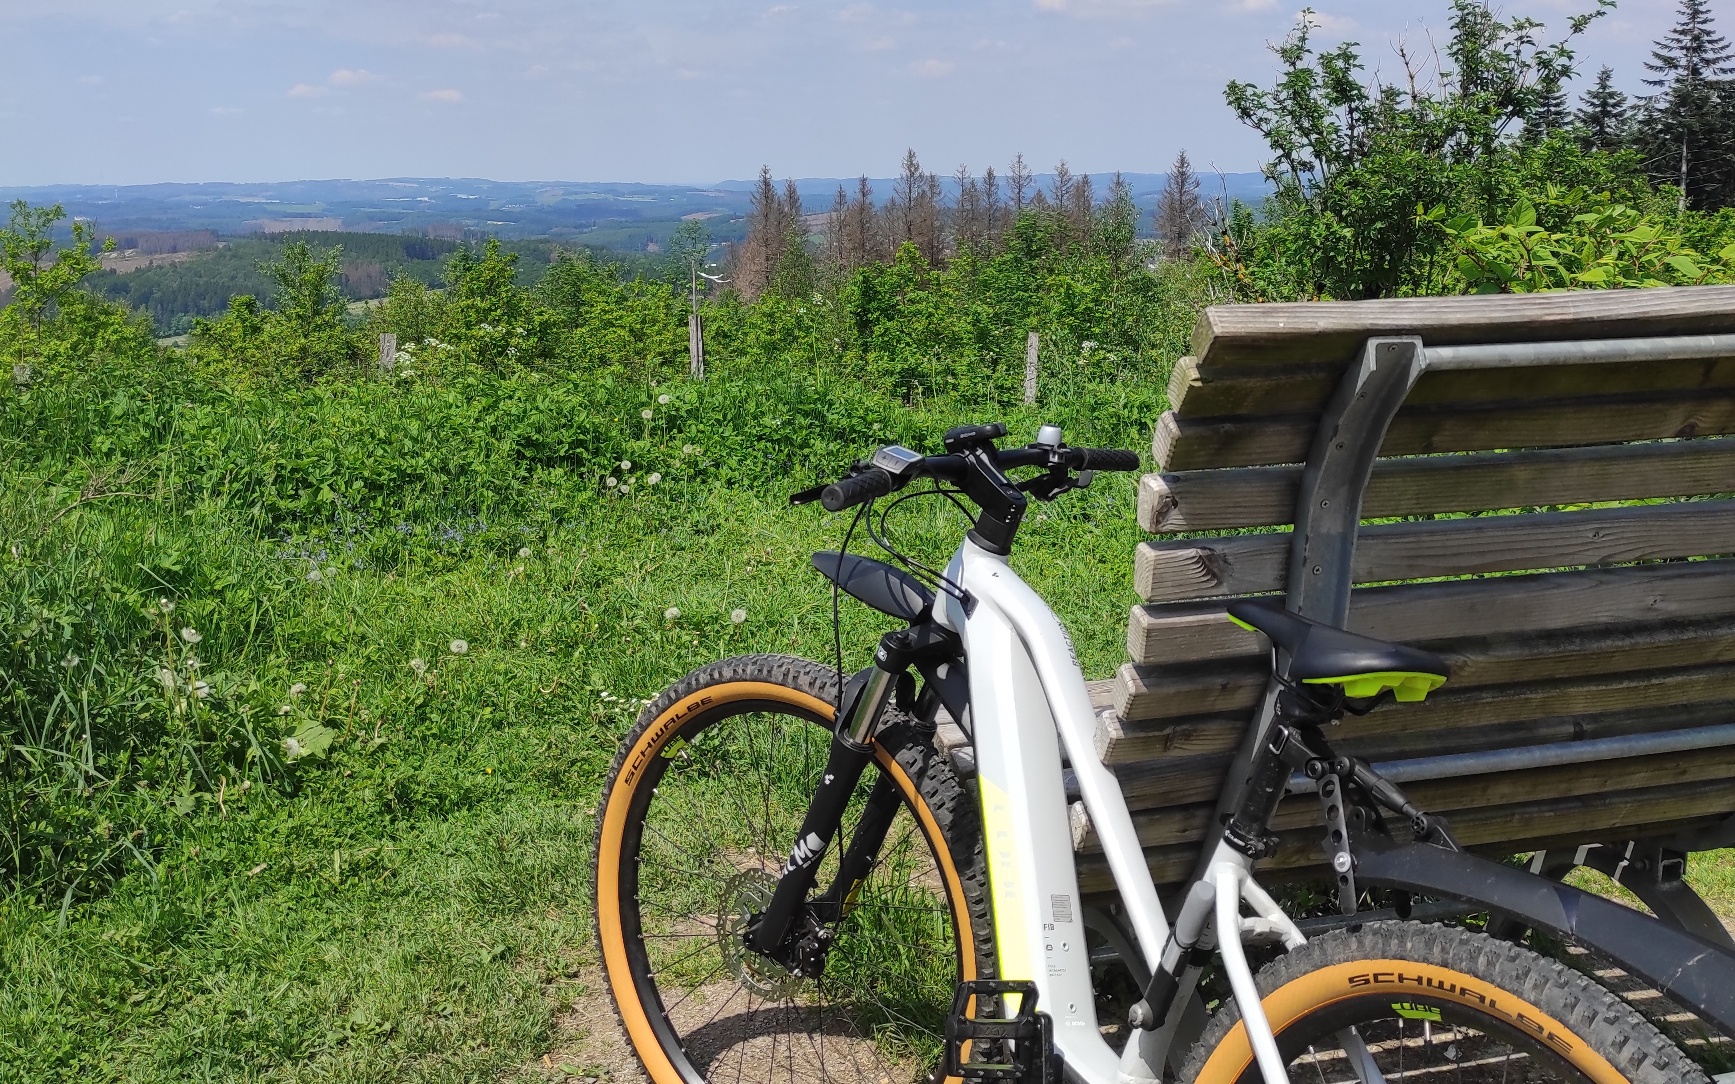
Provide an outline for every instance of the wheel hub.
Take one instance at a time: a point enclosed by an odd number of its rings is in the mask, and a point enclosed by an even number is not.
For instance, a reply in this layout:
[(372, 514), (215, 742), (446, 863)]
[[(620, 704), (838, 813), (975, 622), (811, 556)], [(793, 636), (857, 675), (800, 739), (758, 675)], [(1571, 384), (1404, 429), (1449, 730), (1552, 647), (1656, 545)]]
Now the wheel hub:
[(776, 875), (761, 869), (751, 869), (733, 876), (724, 885), (720, 897), (717, 925), (719, 948), (727, 970), (752, 992), (769, 1000), (789, 1000), (807, 984), (808, 980), (747, 945), (746, 936), (754, 924), (753, 920), (769, 905), (777, 883)]

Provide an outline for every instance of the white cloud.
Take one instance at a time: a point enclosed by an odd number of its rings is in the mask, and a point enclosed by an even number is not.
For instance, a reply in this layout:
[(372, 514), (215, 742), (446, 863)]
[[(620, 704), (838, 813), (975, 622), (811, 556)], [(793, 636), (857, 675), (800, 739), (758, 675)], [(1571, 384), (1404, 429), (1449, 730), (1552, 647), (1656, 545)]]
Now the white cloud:
[(436, 102), (454, 104), (464, 101), (464, 96), (460, 91), (455, 89), (446, 88), (432, 90), (424, 92), (419, 95), (421, 99)]
[(1236, 11), (1251, 12), (1266, 11), (1274, 9), (1278, 6), (1278, 0), (1234, 0), (1232, 7)]
[(951, 74), (955, 69), (955, 65), (949, 61), (937, 59), (928, 59), (911, 63), (907, 69), (912, 74), (924, 78), (940, 78)]
[[(1354, 30), (1358, 25), (1356, 20), (1352, 18), (1315, 10), (1312, 14), (1312, 22), (1321, 29), (1333, 33), (1342, 33)], [(1296, 16), (1297, 20), (1303, 17), (1299, 11)]]
[(364, 69), (336, 69), (328, 78), (328, 82), (334, 86), (356, 86), (379, 82), (383, 80), (382, 76)]
[(295, 98), (315, 98), (323, 96), (328, 93), (327, 88), (303, 83), (298, 83), (288, 90), (288, 96)]

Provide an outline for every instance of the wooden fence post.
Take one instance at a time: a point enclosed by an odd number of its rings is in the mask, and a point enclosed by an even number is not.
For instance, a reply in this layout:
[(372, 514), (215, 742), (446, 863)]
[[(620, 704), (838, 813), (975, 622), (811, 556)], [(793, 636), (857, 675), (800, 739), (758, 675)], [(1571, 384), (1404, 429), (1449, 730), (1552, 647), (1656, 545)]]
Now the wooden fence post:
[(1039, 336), (1035, 330), (1028, 333), (1025, 364), (1024, 401), (1027, 406), (1036, 403), (1038, 378)]
[(397, 337), (395, 333), (382, 333), (379, 337), (379, 346), (378, 367), (381, 374), (391, 374), (395, 369), (395, 363), (397, 351)]
[(689, 339), (690, 373), (693, 380), (703, 380), (705, 373), (702, 321), (702, 316), (696, 311), (689, 315)]

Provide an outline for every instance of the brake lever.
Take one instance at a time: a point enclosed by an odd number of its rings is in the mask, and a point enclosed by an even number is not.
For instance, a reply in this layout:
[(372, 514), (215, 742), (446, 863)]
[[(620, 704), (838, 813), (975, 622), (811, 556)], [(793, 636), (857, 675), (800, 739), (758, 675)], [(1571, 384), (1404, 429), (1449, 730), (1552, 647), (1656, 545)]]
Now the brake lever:
[(822, 483), (789, 495), (788, 502), (791, 507), (801, 506), (816, 501), (820, 498), (827, 487), (826, 483)]

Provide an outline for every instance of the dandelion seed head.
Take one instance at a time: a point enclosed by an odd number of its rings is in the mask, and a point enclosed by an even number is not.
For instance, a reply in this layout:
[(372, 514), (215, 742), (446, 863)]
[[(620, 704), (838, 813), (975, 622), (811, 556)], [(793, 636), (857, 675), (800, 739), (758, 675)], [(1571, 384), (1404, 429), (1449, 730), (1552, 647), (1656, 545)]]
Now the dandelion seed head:
[(284, 746), (287, 759), (294, 760), (303, 755), (303, 748), (300, 742), (294, 737), (286, 737), (284, 740)]
[(644, 408), (640, 413), (642, 419), (648, 420), (652, 418), (654, 412), (649, 408)]
[(608, 488), (616, 488), (619, 484), (618, 479), (613, 476), (610, 476), (605, 479), (605, 483)]
[(286, 716), (293, 710), (290, 704), (282, 704), (277, 710), (277, 714), (280, 716)]
[(425, 675), (428, 667), (426, 662), (422, 659), (418, 657), (410, 660), (409, 665), (412, 670), (419, 676)]
[(694, 453), (696, 449), (691, 443), (682, 445), (682, 450), (683, 454), (690, 455)]
[(625, 471), (629, 470), (633, 467), (631, 461), (622, 460), (620, 464), (620, 470)]
[(82, 661), (81, 657), (74, 653), (68, 653), (62, 660), (62, 666), (69, 670), (78, 666)]
[(165, 597), (158, 600), (158, 606), (161, 612), (166, 615), (172, 613), (176, 606), (175, 602)]
[(517, 556), (522, 559), (530, 557), (532, 552), (529, 546), (523, 546), (517, 551)]
[(630, 492), (631, 486), (627, 483), (622, 483), (619, 489), (622, 494), (626, 494)]
[(730, 615), (730, 619), (732, 623), (738, 625), (744, 623), (747, 617), (747, 611), (743, 608), (735, 608)]
[(160, 683), (166, 689), (172, 690), (176, 684), (176, 676), (172, 669), (164, 667), (158, 669), (157, 676)]
[(203, 636), (194, 629), (190, 627), (183, 627), (180, 632), (181, 637), (187, 644), (196, 644), (202, 641)]
[(201, 680), (193, 683), (193, 695), (198, 699), (206, 699), (210, 694), (210, 688), (208, 684)]
[(671, 606), (664, 611), (664, 618), (668, 621), (673, 621), (679, 618), (681, 613), (678, 607)]
[(660, 472), (652, 472), (647, 478), (647, 484), (652, 485), (658, 485), (662, 479)]
[(322, 573), (316, 568), (309, 571), (306, 575), (306, 581), (313, 583), (319, 583), (322, 579)]
[(450, 651), (456, 655), (462, 655), (467, 653), (469, 649), (467, 641), (460, 639), (454, 639), (449, 646)]
[(290, 686), (288, 692), (290, 697), (294, 698), (298, 697), (306, 691), (307, 686), (303, 683), (295, 683)]
[(666, 405), (671, 402), (672, 398), (669, 394), (665, 393), (658, 396), (657, 401), (659, 405)]

